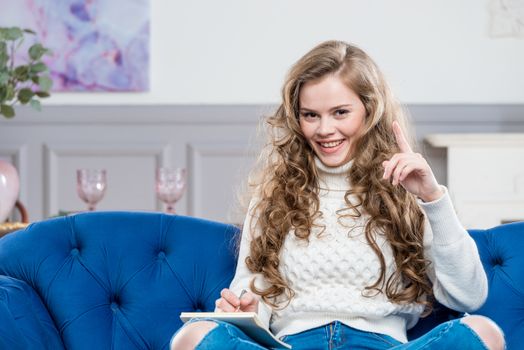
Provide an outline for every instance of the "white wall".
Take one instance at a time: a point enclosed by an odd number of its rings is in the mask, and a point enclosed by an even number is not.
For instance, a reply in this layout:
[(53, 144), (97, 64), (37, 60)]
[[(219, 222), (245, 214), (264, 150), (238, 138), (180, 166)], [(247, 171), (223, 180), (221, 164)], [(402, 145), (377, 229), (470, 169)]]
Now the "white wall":
[(451, 104), (456, 103), (524, 103), (524, 40), (515, 38), (490, 38), (489, 33), (489, 0), (366, 0), (224, 0), (220, 1), (206, 0), (179, 1), (167, 0), (151, 0), (151, 89), (150, 93), (112, 94), (54, 94), (47, 104), (273, 104), (279, 100), (279, 91), (285, 73), (291, 64), (314, 45), (326, 39), (342, 39), (359, 45), (374, 57), (387, 75), (396, 93), (403, 102), (414, 104), (421, 103)]

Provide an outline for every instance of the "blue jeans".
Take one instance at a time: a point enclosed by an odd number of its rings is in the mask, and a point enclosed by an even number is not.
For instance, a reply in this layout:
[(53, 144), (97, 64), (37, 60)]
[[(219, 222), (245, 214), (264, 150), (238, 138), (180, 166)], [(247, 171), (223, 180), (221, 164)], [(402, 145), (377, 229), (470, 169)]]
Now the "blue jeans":
[[(467, 325), (456, 319), (442, 324), (420, 337), (407, 343), (402, 343), (391, 337), (383, 334), (361, 331), (345, 325), (338, 321), (296, 334), (284, 336), (282, 340), (291, 345), (293, 350), (314, 350), (371, 349), (375, 350), (384, 349), (407, 350), (426, 349), (424, 350), (441, 349), (484, 350), (488, 349), (476, 333)], [(253, 341), (238, 328), (223, 321), (210, 320), (219, 324), (207, 334), (197, 346), (196, 350), (228, 349), (233, 350), (261, 350), (268, 349)]]

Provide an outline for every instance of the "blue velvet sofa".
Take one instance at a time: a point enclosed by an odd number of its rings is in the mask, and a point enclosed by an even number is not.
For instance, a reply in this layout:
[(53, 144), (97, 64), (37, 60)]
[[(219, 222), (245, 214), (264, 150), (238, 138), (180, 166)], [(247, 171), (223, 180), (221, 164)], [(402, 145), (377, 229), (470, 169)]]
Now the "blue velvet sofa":
[[(93, 212), (52, 219), (32, 224), (26, 229), (9, 234), (0, 239), (0, 349), (167, 349), (172, 334), (181, 326), (180, 311), (212, 310), (221, 289), (227, 287), (233, 276), (235, 265), (235, 244), (239, 231), (232, 226), (195, 218), (154, 213), (106, 212)], [(477, 243), (489, 278), (490, 290), (487, 303), (477, 312), (496, 320), (506, 333), (508, 349), (518, 349), (524, 337), (524, 222), (499, 226), (490, 230), (470, 232)], [(437, 312), (421, 321), (409, 334), (414, 337), (434, 325), (458, 314), (437, 306)]]

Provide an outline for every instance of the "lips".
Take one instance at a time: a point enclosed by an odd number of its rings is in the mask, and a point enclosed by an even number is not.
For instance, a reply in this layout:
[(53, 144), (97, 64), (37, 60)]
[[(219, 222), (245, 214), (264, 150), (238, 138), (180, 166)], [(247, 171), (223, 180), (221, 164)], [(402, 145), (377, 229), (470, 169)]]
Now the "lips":
[(319, 143), (321, 147), (326, 148), (332, 148), (337, 146), (341, 144), (344, 140), (336, 140), (338, 141), (322, 142), (317, 142)]
[(346, 140), (342, 139), (344, 140), (338, 140), (326, 142), (321, 142), (317, 141), (316, 143), (319, 147), (320, 151), (327, 154), (331, 154), (336, 152), (340, 149), (342, 148), (345, 143)]

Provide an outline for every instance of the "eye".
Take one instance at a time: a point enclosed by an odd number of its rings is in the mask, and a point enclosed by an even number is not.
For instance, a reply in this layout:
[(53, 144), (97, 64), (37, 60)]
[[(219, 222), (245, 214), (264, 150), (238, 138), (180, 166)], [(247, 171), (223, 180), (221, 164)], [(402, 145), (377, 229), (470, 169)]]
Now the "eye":
[(317, 117), (317, 114), (312, 112), (302, 112), (301, 115), (304, 119), (311, 120)]
[(350, 113), (350, 111), (346, 109), (339, 109), (335, 111), (335, 116), (338, 116), (343, 117)]

